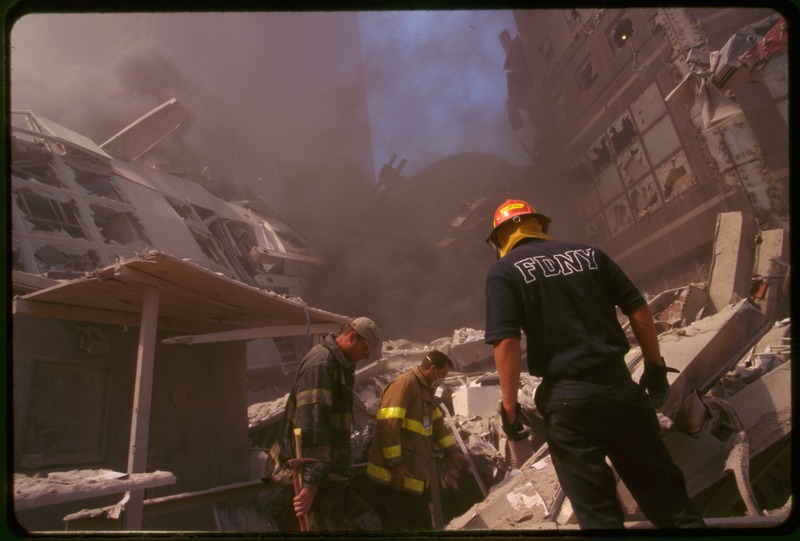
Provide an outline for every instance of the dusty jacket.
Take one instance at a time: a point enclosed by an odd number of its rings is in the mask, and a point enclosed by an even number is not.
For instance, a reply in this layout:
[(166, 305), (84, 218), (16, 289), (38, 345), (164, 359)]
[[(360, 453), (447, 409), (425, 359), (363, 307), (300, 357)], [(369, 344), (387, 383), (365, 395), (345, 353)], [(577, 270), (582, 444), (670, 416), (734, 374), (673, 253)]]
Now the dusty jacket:
[(302, 428), (302, 457), (319, 460), (303, 466), (302, 485), (311, 487), (315, 491), (322, 485), (326, 485), (349, 479), (351, 472), (351, 446), (350, 441), (353, 400), (354, 366), (344, 355), (332, 335), (327, 335), (321, 343), (310, 350), (302, 360), (285, 408), (284, 422), (281, 435), (271, 449), (267, 471), (278, 483), (289, 486), (292, 482), (292, 474), (285, 461), (295, 457), (294, 428)]
[(367, 475), (374, 480), (388, 486), (391, 482), (391, 468), (402, 461), (409, 473), (405, 481), (404, 490), (416, 494), (422, 494), (428, 481), (433, 461), (433, 445), (436, 444), (448, 454), (457, 450), (455, 440), (446, 427), (442, 411), (433, 403), (433, 390), (417, 366), (394, 380), (384, 389), (377, 414), (376, 433), (371, 447)]

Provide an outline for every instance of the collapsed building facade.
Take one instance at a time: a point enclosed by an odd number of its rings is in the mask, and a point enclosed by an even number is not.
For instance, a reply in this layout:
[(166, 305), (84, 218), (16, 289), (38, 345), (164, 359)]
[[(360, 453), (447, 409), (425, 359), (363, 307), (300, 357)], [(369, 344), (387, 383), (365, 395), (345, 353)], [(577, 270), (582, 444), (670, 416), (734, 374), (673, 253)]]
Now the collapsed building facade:
[[(552, 218), (557, 235), (596, 244), (618, 261), (640, 288), (653, 294), (693, 281), (707, 281), (717, 213), (739, 211), (755, 216), (761, 229), (789, 228), (789, 142), (788, 27), (783, 15), (769, 8), (712, 8), (540, 9), (514, 10), (517, 35), (505, 32), (499, 37), (505, 52), (509, 125), (516, 130), (535, 129), (536, 143), (525, 147), (534, 162), (526, 185), (514, 197), (525, 198)], [(492, 212), (503, 201), (474, 189), (451, 213), (452, 223), (446, 249), (456, 253), (479, 248), (474, 230), (489, 231)]]
[(540, 133), (532, 153), (537, 156), (538, 176), (548, 183), (560, 183), (570, 192), (568, 213), (580, 213), (583, 230), (574, 234), (600, 246), (613, 257), (642, 289), (654, 293), (695, 280), (707, 280), (716, 214), (737, 210), (755, 216), (761, 229), (789, 228), (788, 55), (788, 28), (781, 14), (766, 8), (654, 8), (650, 9), (587, 9), (515, 11), (519, 36), (506, 39), (510, 119), (513, 125), (530, 121)]
[[(13, 394), (9, 397), (13, 416), (13, 465), (18, 474), (79, 468), (93, 468), (69, 484), (70, 494), (51, 494), (44, 509), (20, 495), (15, 502), (19, 525), (30, 530), (61, 529), (64, 514), (75, 510), (72, 500), (106, 503), (128, 492), (129, 510), (141, 504), (144, 486), (155, 492), (186, 492), (248, 480), (246, 407), (278, 373), (288, 377), (302, 356), (321, 335), (339, 331), (348, 318), (307, 306), (302, 298), (309, 269), (319, 263), (307, 239), (264, 201), (228, 201), (216, 195), (208, 178), (145, 163), (140, 157), (180, 125), (186, 114), (174, 98), (147, 114), (101, 145), (31, 112), (14, 112), (10, 140), (9, 208), (12, 225), (9, 250), (12, 302)], [(179, 512), (165, 523), (196, 524), (207, 530), (216, 527), (206, 513)], [(169, 476), (152, 475), (152, 469), (169, 471)], [(120, 489), (97, 490), (100, 482)], [(141, 527), (141, 515), (126, 527)]]
[[(348, 318), (308, 307), (302, 300), (304, 273), (317, 260), (304, 237), (263, 202), (230, 202), (214, 196), (204, 181), (136, 163), (142, 153), (181, 122), (180, 105), (172, 100), (137, 123), (147, 136), (132, 126), (101, 146), (28, 112), (16, 115), (12, 136), (11, 201), (14, 308), (14, 505), (20, 525), (29, 531), (154, 530), (262, 531), (270, 525), (257, 498), (263, 487), (263, 453), (276, 433), (295, 363), (322, 333), (337, 331)], [(508, 55), (509, 119), (518, 126), (530, 118), (541, 132), (534, 177), (568, 185), (586, 227), (574, 236), (602, 245), (648, 293), (666, 358), (682, 372), (673, 378), (670, 399), (659, 411), (669, 449), (686, 474), (691, 496), (713, 527), (774, 527), (784, 522), (791, 500), (786, 471), (791, 468), (791, 422), (788, 206), (788, 97), (786, 56), (779, 50), (771, 55), (770, 69), (737, 88), (737, 102), (726, 96), (721, 109), (673, 89), (695, 83), (687, 57), (701, 60), (724, 47), (734, 30), (756, 23), (759, 39), (781, 23), (770, 10), (526, 10), (517, 13), (519, 37), (500, 36)], [(452, 530), (555, 530), (575, 528), (569, 504), (560, 491), (539, 430), (520, 446), (505, 441), (495, 409), (499, 393), (491, 353), (479, 330), (459, 329), (451, 336), (425, 344), (388, 342), (382, 360), (358, 370), (352, 441), (357, 495), (380, 392), (387, 382), (435, 348), (449, 354), (458, 365), (439, 395), (453, 428), (476, 466), (473, 472), (450, 472), (442, 462), (431, 517), (437, 528)], [(480, 249), (494, 205), (508, 195), (476, 185), (434, 240), (440, 249), (463, 254)], [(368, 500), (354, 507), (354, 529), (379, 529)], [(619, 486), (631, 526), (647, 527), (623, 485)], [(285, 379), (276, 382), (274, 370), (252, 366), (253, 356), (277, 359)], [(523, 376), (521, 403), (532, 411), (536, 379)], [(634, 347), (627, 360), (635, 378), (641, 362)], [(531, 74), (547, 69), (549, 84), (533, 84)], [(576, 208), (553, 207), (552, 217), (574, 215)], [(259, 373), (270, 388), (260, 393), (251, 384)]]

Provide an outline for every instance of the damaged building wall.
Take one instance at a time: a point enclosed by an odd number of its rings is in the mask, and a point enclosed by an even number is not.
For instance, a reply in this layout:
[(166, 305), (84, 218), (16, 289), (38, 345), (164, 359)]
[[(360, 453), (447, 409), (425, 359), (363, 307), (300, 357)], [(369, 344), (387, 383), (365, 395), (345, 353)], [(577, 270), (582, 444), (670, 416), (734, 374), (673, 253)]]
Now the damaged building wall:
[[(15, 315), (13, 329), (14, 353), (13, 389), (14, 443), (13, 455), (14, 471), (23, 474), (98, 468), (124, 472), (127, 468), (139, 329), (117, 325), (91, 324)], [(159, 333), (157, 342), (147, 471), (169, 471), (177, 477), (176, 485), (146, 490), (147, 497), (198, 490), (247, 480), (249, 476), (246, 407), (244, 343), (187, 346), (159, 345), (169, 334)], [(121, 494), (20, 511), (15, 517), (23, 528), (33, 531), (64, 531), (63, 517), (80, 509), (101, 507), (119, 502)], [(216, 526), (209, 506), (154, 517), (146, 525), (147, 529), (213, 530)]]
[[(708, 51), (719, 50), (737, 29), (776, 14), (771, 9), (639, 9), (518, 10), (515, 14), (520, 40), (533, 81), (529, 86), (509, 85), (509, 102), (521, 107), (540, 133), (535, 150), (536, 176), (571, 193), (551, 214), (561, 232), (601, 246), (620, 263), (640, 287), (653, 293), (693, 281), (707, 280), (716, 218), (719, 212), (740, 211), (754, 215), (763, 229), (788, 226), (788, 115), (781, 113), (788, 105), (788, 78), (783, 64), (787, 55), (779, 55), (764, 76), (732, 89), (742, 94), (741, 112), (708, 130), (704, 127), (701, 100), (688, 106), (664, 100), (686, 73), (686, 52), (697, 45)], [(756, 134), (770, 132), (773, 139)]]
[[(263, 289), (290, 296), (303, 297), (310, 269), (319, 263), (308, 240), (262, 200), (234, 202), (223, 200), (208, 189), (212, 183), (188, 174), (178, 175), (110, 154), (85, 137), (30, 112), (17, 112), (12, 115), (10, 212), (12, 228), (10, 258), (12, 270), (57, 279), (75, 278), (99, 268), (153, 249), (195, 262), (213, 271)], [(267, 362), (279, 369), (294, 366), (307, 348), (305, 342), (289, 338), (253, 354), (252, 363)], [(160, 112), (179, 106), (175, 100), (169, 100), (167, 109), (157, 108), (145, 117), (156, 121)], [(136, 132), (135, 123), (122, 131), (131, 139)], [(169, 116), (170, 126), (176, 121)]]
[(192, 180), (190, 175), (178, 176), (135, 162), (112, 157), (79, 135), (31, 113), (14, 113), (11, 143), (12, 269), (57, 278), (74, 277), (149, 249), (156, 249), (192, 260), (214, 271), (252, 285), (280, 293), (301, 296), (304, 290), (305, 268), (316, 262), (307, 240), (290, 225), (282, 221), (263, 201), (236, 203), (226, 201), (210, 192), (201, 180)]

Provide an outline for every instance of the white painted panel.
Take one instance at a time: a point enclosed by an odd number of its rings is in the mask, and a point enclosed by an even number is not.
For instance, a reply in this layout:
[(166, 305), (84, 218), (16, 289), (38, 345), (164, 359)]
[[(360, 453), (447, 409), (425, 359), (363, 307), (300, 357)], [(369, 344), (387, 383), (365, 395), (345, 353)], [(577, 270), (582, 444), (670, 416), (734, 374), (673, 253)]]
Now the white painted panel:
[(680, 142), (671, 120), (668, 116), (659, 121), (651, 130), (644, 134), (642, 138), (645, 148), (652, 163), (657, 164), (678, 149)]
[(631, 105), (631, 110), (634, 117), (636, 126), (640, 133), (644, 132), (652, 126), (657, 119), (663, 115), (666, 111), (664, 103), (664, 99), (655, 83), (652, 83)]

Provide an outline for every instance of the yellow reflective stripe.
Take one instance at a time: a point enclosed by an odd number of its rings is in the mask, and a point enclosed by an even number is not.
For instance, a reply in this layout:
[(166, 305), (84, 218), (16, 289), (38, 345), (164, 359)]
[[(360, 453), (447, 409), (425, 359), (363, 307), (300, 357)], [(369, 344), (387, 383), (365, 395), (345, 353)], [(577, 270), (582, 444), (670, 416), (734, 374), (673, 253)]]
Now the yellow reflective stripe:
[(431, 427), (426, 430), (422, 422), (407, 418), (403, 420), (402, 427), (410, 431), (418, 433), (424, 436), (429, 436), (433, 433)]
[(406, 415), (406, 408), (398, 407), (389, 407), (385, 408), (380, 408), (377, 413), (376, 416), (378, 420), (392, 419), (393, 418), (400, 419), (404, 419)]
[(382, 450), (384, 458), (389, 459), (397, 458), (401, 456), (401, 445), (397, 445), (393, 446), (385, 447)]
[[(372, 463), (368, 463), (367, 470), (367, 475), (372, 478), (387, 484), (391, 483), (391, 472), (387, 469), (383, 468)], [(404, 483), (404, 488), (416, 494), (420, 494), (424, 491), (425, 485), (425, 481), (420, 480), (407, 475), (405, 476)]]
[(443, 437), (437, 442), (442, 449), (446, 449), (451, 446), (455, 445), (455, 441), (454, 437), (450, 435), (447, 435)]
[(386, 469), (378, 466), (372, 463), (368, 463), (367, 470), (366, 469), (367, 475), (375, 479), (388, 483), (391, 481), (391, 473)]
[(433, 420), (436, 420), (442, 417), (443, 415), (441, 411), (437, 406), (434, 410), (433, 415)]
[(296, 406), (301, 406), (318, 403), (324, 405), (333, 405), (331, 390), (319, 389), (310, 389), (298, 393), (296, 397)]
[(406, 475), (404, 482), (404, 487), (418, 494), (422, 493), (425, 487), (425, 482), (421, 480), (416, 479)]

